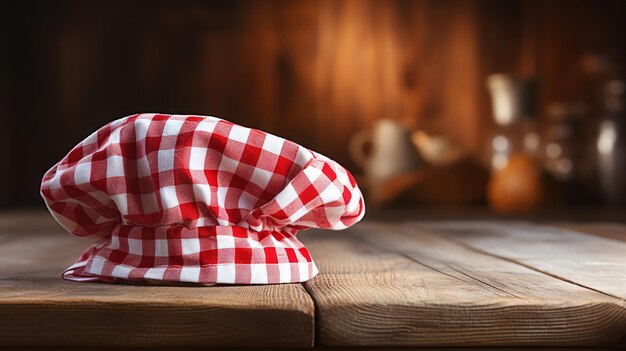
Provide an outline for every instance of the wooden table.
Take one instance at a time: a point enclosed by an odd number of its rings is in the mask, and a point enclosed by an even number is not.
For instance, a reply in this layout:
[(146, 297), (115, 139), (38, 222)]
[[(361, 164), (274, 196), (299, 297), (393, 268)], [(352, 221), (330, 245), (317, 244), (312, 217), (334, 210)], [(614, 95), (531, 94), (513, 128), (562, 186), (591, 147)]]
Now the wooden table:
[(477, 347), (494, 346), (599, 346), (623, 347), (626, 336), (626, 226), (621, 224), (533, 224), (529, 222), (465, 221), (366, 221), (345, 232), (307, 231), (300, 236), (310, 249), (321, 273), (318, 277), (304, 284), (257, 286), (178, 287), (66, 282), (59, 278), (60, 271), (72, 262), (89, 243), (66, 234), (45, 212), (6, 214), (0, 217), (0, 347), (33, 346), (98, 346), (102, 347), (205, 346), (359, 347), (364, 346), (386, 347), (449, 346)]

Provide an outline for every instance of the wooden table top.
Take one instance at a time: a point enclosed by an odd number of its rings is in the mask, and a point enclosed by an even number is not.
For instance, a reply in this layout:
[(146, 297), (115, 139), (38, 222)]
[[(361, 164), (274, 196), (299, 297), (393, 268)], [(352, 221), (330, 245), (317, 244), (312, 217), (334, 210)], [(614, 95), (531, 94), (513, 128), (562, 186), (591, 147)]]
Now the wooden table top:
[(67, 282), (58, 276), (90, 243), (67, 235), (45, 212), (32, 213), (10, 213), (0, 216), (0, 347), (33, 346), (146, 346), (253, 346), (310, 347), (314, 345), (352, 347), (368, 346), (381, 347), (453, 346), (474, 347), (499, 346), (554, 346), (623, 345), (626, 340), (626, 224), (563, 223), (550, 225), (507, 221), (366, 221), (344, 232), (309, 230), (299, 236), (311, 252), (321, 274), (305, 284), (200, 287), (190, 286), (154, 286)]

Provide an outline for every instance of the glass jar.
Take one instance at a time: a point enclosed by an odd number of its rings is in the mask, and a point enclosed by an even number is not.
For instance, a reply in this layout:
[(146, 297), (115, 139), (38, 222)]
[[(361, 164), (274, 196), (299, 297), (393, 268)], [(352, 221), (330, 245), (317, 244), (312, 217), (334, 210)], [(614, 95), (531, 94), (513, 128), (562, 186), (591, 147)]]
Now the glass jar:
[(523, 153), (534, 157), (538, 154), (540, 146), (540, 137), (537, 131), (537, 125), (535, 115), (535, 100), (536, 84), (534, 79), (517, 79), (505, 74), (492, 74), (487, 79), (487, 86), (490, 93), (495, 126), (490, 139), (489, 151), (490, 164), (492, 171), (504, 169), (512, 156), (519, 153)]
[(604, 95), (604, 115), (599, 125), (596, 141), (596, 145), (598, 164), (598, 178), (603, 202), (608, 205), (619, 206), (626, 205), (626, 110), (625, 106), (626, 94), (626, 84), (621, 80), (615, 80), (608, 82), (605, 86)]
[(580, 128), (580, 122), (584, 113), (584, 108), (582, 104), (574, 103), (555, 102), (549, 105), (547, 111), (547, 121), (542, 136), (543, 141), (542, 145), (541, 156), (545, 170), (551, 174), (557, 181), (566, 182), (571, 182), (577, 178), (577, 167), (582, 156)]

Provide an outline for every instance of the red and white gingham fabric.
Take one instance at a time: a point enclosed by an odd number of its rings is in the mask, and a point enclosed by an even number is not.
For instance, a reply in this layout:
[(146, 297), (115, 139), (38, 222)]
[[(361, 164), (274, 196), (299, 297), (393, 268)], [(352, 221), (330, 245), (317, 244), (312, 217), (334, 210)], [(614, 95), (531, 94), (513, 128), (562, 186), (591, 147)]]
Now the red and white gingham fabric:
[(152, 114), (138, 114), (114, 121), (90, 135), (44, 175), (41, 193), (51, 213), (64, 228), (76, 236), (97, 236), (102, 237), (62, 274), (64, 278), (77, 281), (151, 280), (170, 282), (190, 282), (204, 284), (264, 284), (298, 282), (310, 279), (318, 272), (307, 250), (296, 237), (298, 230), (309, 228), (343, 229), (359, 221), (364, 216), (364, 201), (355, 181), (348, 171), (330, 159), (287, 140), (214, 117)]

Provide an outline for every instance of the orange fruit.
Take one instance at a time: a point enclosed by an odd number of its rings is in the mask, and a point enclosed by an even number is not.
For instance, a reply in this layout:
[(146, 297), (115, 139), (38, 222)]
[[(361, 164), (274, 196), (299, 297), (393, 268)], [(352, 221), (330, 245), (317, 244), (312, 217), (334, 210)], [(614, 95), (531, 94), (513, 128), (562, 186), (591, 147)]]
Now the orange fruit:
[(531, 156), (524, 154), (516, 154), (511, 157), (508, 163), (503, 169), (493, 172), (490, 178), (487, 189), (487, 196), (491, 208), (498, 212), (511, 213), (525, 213), (534, 211), (539, 207), (542, 201), (542, 180), (540, 169)]

